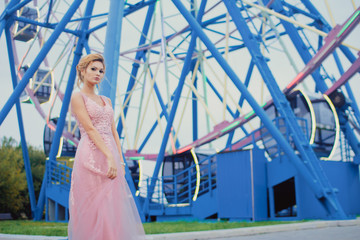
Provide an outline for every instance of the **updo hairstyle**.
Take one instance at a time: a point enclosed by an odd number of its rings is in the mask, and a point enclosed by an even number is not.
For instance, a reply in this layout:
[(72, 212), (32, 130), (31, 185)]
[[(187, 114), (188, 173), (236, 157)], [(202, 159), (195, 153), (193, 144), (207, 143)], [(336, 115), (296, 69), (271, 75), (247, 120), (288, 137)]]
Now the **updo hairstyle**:
[(80, 84), (83, 83), (83, 76), (81, 75), (81, 71), (86, 70), (90, 63), (98, 61), (102, 63), (104, 68), (104, 74), (105, 72), (105, 63), (104, 59), (102, 55), (97, 53), (93, 53), (85, 56), (82, 58), (80, 60), (76, 68), (77, 70), (77, 74), (78, 78), (77, 82), (77, 86), (80, 87)]

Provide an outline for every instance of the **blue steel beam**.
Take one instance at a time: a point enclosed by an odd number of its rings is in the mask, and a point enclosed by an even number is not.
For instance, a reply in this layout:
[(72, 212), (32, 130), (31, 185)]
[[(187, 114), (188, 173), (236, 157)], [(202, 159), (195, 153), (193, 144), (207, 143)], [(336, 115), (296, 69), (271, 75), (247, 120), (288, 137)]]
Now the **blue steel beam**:
[[(247, 72), (247, 76), (246, 76), (244, 84), (247, 89), (250, 82), (251, 76), (255, 65), (253, 61), (251, 61)], [(231, 145), (235, 131), (231, 131), (233, 132), (230, 132), (228, 138), (226, 146), (226, 148), (229, 148)], [(239, 103), (238, 103), (241, 108), (243, 104), (245, 99), (243, 95), (241, 95), (240, 98)], [(240, 116), (240, 113), (237, 109), (234, 118), (236, 118)], [(247, 137), (249, 135), (243, 126), (242, 125), (243, 130)]]
[[(198, 138), (198, 104), (197, 106), (198, 101), (196, 96), (194, 92), (192, 90), (192, 137), (193, 141), (196, 141)], [(194, 70), (196, 63), (197, 60), (195, 58), (191, 63), (192, 74), (193, 76), (195, 75), (194, 83), (193, 84), (195, 89), (197, 89), (197, 83), (198, 81), (197, 74)], [(196, 16), (196, 14), (195, 7), (191, 7), (191, 13), (195, 18)], [(180, 46), (191, 34), (190, 34), (184, 38), (176, 47), (176, 48)], [(191, 5), (194, 6), (194, 0), (191, 0)], [(208, 93), (204, 91), (204, 95)]]
[[(154, 3), (149, 6), (145, 20), (143, 27), (141, 36), (139, 42), (139, 46), (141, 46), (145, 43), (148, 32), (155, 8), (155, 3)], [(140, 65), (137, 63), (133, 63), (133, 66), (128, 84), (126, 92), (124, 99), (124, 104), (128, 97), (130, 97), (129, 94), (135, 83), (135, 81), (138, 71)], [(141, 51), (136, 52), (135, 60), (139, 60), (144, 57), (145, 52)], [(118, 124), (117, 129), (119, 136), (121, 136), (123, 128), (121, 121), (119, 121)], [(131, 99), (130, 98), (127, 105), (123, 105), (124, 116), (126, 117), (128, 109), (128, 105), (129, 105)]]
[[(154, 84), (154, 89), (157, 96), (162, 109), (162, 113), (161, 111), (159, 118), (161, 119), (164, 116), (167, 122), (169, 119), (169, 115), (167, 110), (168, 106), (168, 104), (165, 105), (161, 97), (160, 92), (157, 86), (156, 81)], [(156, 128), (158, 123), (159, 122), (155, 120), (154, 124), (153, 125), (149, 131), (147, 135), (140, 146), (138, 150), (139, 154), (145, 146), (145, 145)], [(174, 98), (175, 92), (176, 90), (171, 95), (171, 102)], [(176, 146), (180, 145), (178, 139), (176, 141)]]
[[(312, 59), (312, 55), (310, 53), (308, 48), (302, 39), (298, 32), (297, 28), (292, 24), (284, 20), (280, 19), (280, 21), (292, 42), (297, 51), (305, 64), (306, 64)], [(316, 84), (316, 88), (321, 91), (326, 91), (327, 87), (320, 73), (319, 69), (314, 70), (311, 75), (312, 76)], [(272, 5), (271, 5), (273, 9), (277, 12), (284, 14), (285, 10), (282, 4), (282, 2), (278, 1), (274, 1)], [(263, 3), (267, 3), (271, 0), (267, 0)]]
[[(34, 217), (34, 212), (36, 208), (36, 199), (34, 190), (33, 181), (29, 156), (27, 145), (24, 128), (22, 113), (19, 99), (17, 99), (16, 104), (16, 109), (19, 129), (20, 133), (21, 141), (22, 152), (25, 169), (26, 176), (30, 202), (32, 217)], [(15, 90), (17, 83), (16, 67), (15, 64), (14, 59), (13, 46), (11, 38), (11, 34), (8, 28), (5, 31), (9, 62), (12, 81), (13, 87)]]
[[(164, 103), (163, 98), (162, 100), (161, 94), (158, 87), (156, 82), (154, 82), (154, 90), (162, 111), (160, 114), (160, 119), (164, 116), (167, 122), (169, 118), (168, 109), (168, 105)], [(140, 153), (149, 139), (156, 127), (158, 123), (156, 120), (155, 121), (152, 127), (145, 138), (142, 143), (138, 149), (138, 153)], [(177, 138), (176, 143), (176, 147), (181, 146)], [(153, 74), (150, 68), (150, 77), (153, 78)], [(171, 99), (170, 99), (172, 102), (174, 95), (174, 91), (172, 95), (171, 93)], [(147, 56), (143, 55), (143, 60), (146, 61), (146, 57)], [(175, 131), (173, 131), (174, 133), (175, 135)]]
[(110, 98), (112, 103), (112, 107), (114, 108), (116, 100), (117, 77), (118, 69), (120, 48), (121, 36), (122, 25), (124, 10), (124, 0), (111, 0), (110, 4), (107, 27), (105, 43), (104, 54), (105, 61), (107, 66), (104, 80), (100, 84), (100, 94), (106, 96)]
[[(231, 68), (226, 61), (218, 51), (214, 45), (202, 30), (201, 26), (197, 22), (187, 11), (186, 9), (179, 0), (173, 0), (173, 2), (197, 34), (202, 41), (207, 47), (219, 64), (224, 70), (233, 82), (235, 86), (239, 89), (255, 112), (261, 119), (264, 123), (264, 124), (275, 139), (292, 161), (295, 166), (303, 175), (318, 198), (324, 198), (327, 194), (319, 182), (313, 180), (313, 175), (308, 170), (304, 163), (294, 152), (292, 148), (279, 131), (273, 124), (266, 114), (264, 110), (258, 105), (256, 101)], [(236, 15), (239, 11), (234, 1), (223, 1), (232, 17), (239, 18), (240, 21), (243, 28), (250, 32), (246, 23), (239, 15)], [(265, 60), (261, 56), (260, 49), (256, 49), (260, 52), (256, 57), (261, 57), (261, 63), (267, 65)], [(341, 208), (336, 210), (338, 210), (339, 214), (338, 218), (346, 218), (345, 214), (341, 213)], [(280, 103), (288, 106), (289, 110), (291, 108), (286, 100)], [(251, 40), (250, 45), (254, 43), (252, 38), (248, 38), (246, 41)], [(260, 65), (259, 72), (261, 67)], [(237, 26), (238, 30), (239, 26)]]
[[(356, 118), (359, 123), (360, 121), (360, 111), (356, 100), (352, 90), (349, 84), (347, 83), (344, 85), (347, 93), (350, 100), (350, 104), (354, 112)], [(339, 47), (345, 55), (350, 61), (352, 63), (354, 63), (356, 60), (355, 56), (354, 56), (348, 48), (342, 45)], [(354, 150), (358, 152), (359, 153), (356, 153), (360, 155), (360, 147), (359, 140), (358, 140), (353, 144), (357, 146), (359, 146)], [(355, 138), (351, 138), (352, 140), (357, 139)]]
[(53, 4), (53, 0), (50, 0), (48, 10), (45, 21), (46, 24), (50, 23), (49, 22), (49, 20)]
[(0, 126), (4, 120), (20, 95), (23, 91), (28, 83), (30, 79), (34, 74), (49, 51), (63, 30), (64, 30), (67, 23), (71, 18), (74, 13), (79, 6), (83, 0), (75, 0), (68, 10), (64, 15), (64, 16), (57, 26), (54, 31), (41, 49), (39, 53), (29, 68), (25, 73), (22, 79), (17, 86), (1, 110), (0, 115)]
[[(176, 90), (173, 103), (171, 109), (169, 119), (165, 131), (161, 145), (156, 161), (156, 163), (149, 187), (147, 190), (147, 197), (145, 201), (143, 209), (144, 209), (144, 213), (147, 213), (148, 208), (150, 200), (152, 197), (159, 172), (162, 163), (164, 158), (166, 145), (167, 145), (169, 136), (173, 123), (180, 98), (181, 94), (187, 74), (189, 73), (192, 60), (192, 55), (195, 49), (197, 36), (196, 31), (192, 35), (186, 57), (184, 61), (183, 67)], [(203, 0), (200, 6), (197, 17), (197, 21), (201, 22), (202, 17), (203, 15), (207, 0)]]
[[(111, 0), (108, 18), (108, 22), (106, 34), (104, 54), (105, 62), (107, 67), (105, 75), (105, 80), (102, 81), (100, 85), (100, 94), (106, 96), (110, 98), (112, 103), (112, 107), (114, 108), (116, 101), (117, 77), (119, 61), (120, 49), (121, 36), (122, 24), (124, 12), (124, 0)], [(144, 216), (143, 216), (138, 198), (135, 197), (136, 189), (129, 170), (128, 166), (126, 166), (125, 171), (126, 172), (125, 177), (128, 183), (129, 187), (131, 191), (138, 209), (140, 217), (144, 222)], [(124, 154), (123, 157), (125, 159)]]
[[(76, 77), (76, 67), (82, 55), (82, 51), (85, 43), (88, 39), (88, 35), (84, 33), (88, 28), (90, 20), (89, 19), (82, 22), (80, 30), (83, 33), (79, 39), (76, 48), (74, 52), (74, 57), (69, 76), (64, 96), (59, 118), (57, 122), (57, 125), (54, 137), (52, 143), (49, 155), (49, 161), (56, 161), (56, 157), (58, 150), (59, 145), (62, 134), (66, 116), (67, 114), (72, 92), (73, 90), (74, 84)], [(89, 0), (87, 4), (85, 12), (85, 16), (91, 15), (93, 8), (95, 0)]]
[[(212, 83), (210, 79), (206, 76), (206, 82), (210, 87), (215, 94), (218, 98), (220, 102), (223, 102), (223, 98), (216, 88)], [(235, 114), (226, 103), (226, 108), (231, 116), (234, 118), (235, 118)]]
[(12, 0), (6, 7), (0, 17), (0, 39), (2, 34), (2, 33), (5, 28), (6, 27), (8, 18), (11, 17), (14, 11), (12, 13), (11, 8), (12, 10), (14, 6), (20, 2), (20, 0)]
[(47, 177), (47, 171), (45, 171), (43, 178), (41, 187), (40, 192), (38, 199), (38, 200), (34, 215), (34, 219), (35, 221), (39, 221), (42, 220), (43, 212), (44, 212), (45, 202), (46, 187)]
[[(312, 14), (317, 16), (322, 23), (325, 32), (330, 32), (331, 28), (330, 24), (325, 20), (320, 13), (313, 5), (310, 0), (301, 0), (301, 1), (304, 5)], [(357, 158), (360, 158), (360, 143), (358, 139), (354, 134), (354, 131), (346, 131), (348, 132), (344, 132), (347, 137), (347, 138), (352, 149), (355, 153)], [(350, 100), (350, 104), (354, 112), (355, 117), (360, 123), (360, 113), (358, 105), (351, 88), (347, 82), (344, 86), (348, 94), (348, 96)], [(352, 63), (356, 62), (356, 58), (348, 48), (342, 45), (338, 46), (343, 53), (348, 59)], [(349, 122), (344, 122), (342, 123), (346, 125), (344, 128), (341, 128), (342, 130), (351, 128)], [(340, 110), (345, 112), (345, 109)], [(341, 69), (338, 70), (341, 71)]]
[[(310, 0), (301, 0), (301, 1), (310, 12), (314, 15), (322, 22), (323, 26), (325, 32), (329, 32), (331, 30), (331, 26), (330, 25), (320, 13), (313, 5)], [(351, 101), (352, 108), (354, 109), (356, 115), (355, 115), (358, 120), (360, 120), (360, 113), (357, 103), (356, 105), (356, 100), (349, 85), (345, 83), (345, 87), (349, 97)], [(348, 47), (342, 45), (339, 47), (346, 57), (353, 63), (355, 62), (356, 58), (348, 48)]]
[[(309, 185), (313, 190), (316, 196), (322, 205), (332, 218), (341, 219), (345, 219), (347, 218), (338, 200), (335, 192), (321, 167), (319, 162), (308, 141), (302, 133), (295, 116), (285, 96), (278, 86), (267, 64), (265, 59), (262, 55), (258, 43), (254, 41), (255, 37), (251, 32), (241, 14), (237, 6), (235, 0), (225, 0), (224, 3), (247, 47), (256, 65), (272, 96), (275, 106), (287, 123), (287, 127), (291, 134), (297, 149), (300, 153), (301, 159), (298, 158), (291, 147), (281, 135), (281, 139), (276, 138), (265, 123), (263, 118), (258, 114), (266, 127), (280, 146), (288, 148), (289, 152), (284, 151), (298, 170), (301, 175), (305, 177)], [(311, 179), (307, 179), (307, 175), (311, 175)], [(273, 127), (278, 131), (276, 127), (272, 124), (269, 124)], [(282, 141), (286, 142), (286, 146), (281, 143)], [(293, 155), (297, 158), (295, 159), (291, 156)], [(266, 120), (270, 120), (267, 116)], [(320, 189), (320, 193), (316, 191)], [(277, 1), (272, 4), (275, 5)]]
[[(350, 104), (355, 113), (355, 116), (358, 121), (359, 123), (360, 121), (360, 111), (358, 105), (351, 88), (349, 85), (350, 84), (345, 84), (345, 88), (351, 103)], [(350, 61), (352, 63), (356, 62), (356, 58), (348, 48), (342, 45), (339, 48)], [(358, 143), (357, 145), (359, 145)]]
[[(56, 161), (56, 157), (58, 150), (60, 139), (62, 135), (66, 117), (76, 77), (76, 66), (79, 61), (81, 57), (85, 41), (87, 41), (88, 35), (85, 34), (85, 30), (88, 29), (89, 24), (89, 20), (82, 22), (80, 30), (84, 33), (78, 41), (78, 43), (74, 52), (74, 56), (73, 61), (68, 80), (60, 112), (60, 116), (58, 120), (56, 129), (51, 146), (49, 157), (49, 161)], [(47, 173), (46, 173), (42, 184), (36, 215), (35, 213), (36, 219), (34, 220), (41, 220), (42, 216), (43, 206), (44, 208), (45, 195), (46, 187), (43, 186), (47, 184), (46, 183)], [(71, 6), (66, 14), (70, 11), (71, 15), (77, 10), (82, 1), (80, 0), (76, 0)], [(95, 0), (89, 0), (86, 7), (85, 15), (91, 15), (94, 3)], [(68, 16), (65, 20), (67, 20), (65, 24), (70, 20), (71, 16)], [(59, 24), (60, 25), (63, 21), (65, 17), (64, 17)]]
[[(37, 207), (36, 207), (34, 220), (38, 220), (38, 221), (42, 219), (45, 203), (46, 188), (47, 176), (47, 171), (45, 171), (38, 200)], [(66, 13), (61, 21), (58, 26), (62, 26), (62, 29), (64, 29), (67, 23), (71, 18), (71, 17), (75, 12), (77, 8), (78, 8), (82, 1), (78, 0), (78, 1), (74, 2), (69, 9), (67, 13)], [(63, 120), (62, 127), (58, 125), (55, 134), (54, 139), (54, 140), (57, 140), (57, 144), (53, 142), (51, 147), (50, 154), (52, 153), (52, 158), (56, 159), (56, 153), (57, 149), (56, 149), (55, 145), (58, 147), (62, 131), (64, 126), (65, 118), (66, 117), (62, 116)], [(68, 101), (66, 106), (67, 108), (70, 100), (69, 91), (68, 93), (69, 82), (66, 90), (68, 94), (64, 96), (63, 105), (61, 110), (63, 114), (61, 115), (65, 115), (64, 114), (63, 108), (65, 108), (64, 103), (64, 101)], [(57, 36), (59, 36), (61, 32), (61, 29), (58, 30), (60, 31)], [(77, 48), (79, 48), (81, 44), (77, 44)], [(74, 61), (76, 61), (76, 55), (75, 54)], [(69, 14), (66, 18), (65, 17), (66, 14)], [(81, 52), (77, 55), (81, 56)], [(74, 79), (73, 81), (72, 87), (74, 85)], [(49, 46), (49, 51), (51, 47), (52, 46)], [(59, 128), (59, 127), (61, 127), (61, 132)], [(76, 76), (76, 71), (75, 69), (75, 74)], [(73, 80), (74, 78), (75, 80), (75, 76), (74, 75)], [(40, 51), (39, 55), (42, 52)], [(78, 59), (80, 58), (79, 56)], [(71, 91), (70, 94), (71, 96)]]
[[(135, 12), (141, 8), (155, 4), (157, 0), (153, 0), (146, 2), (142, 2), (142, 4), (136, 9), (125, 8), (124, 11), (124, 17), (128, 16), (129, 15), (134, 12)], [(90, 29), (89, 28), (89, 33), (93, 32), (97, 30), (106, 26), (107, 24), (107, 22), (104, 22)]]
[[(197, 105), (198, 101), (196, 96), (194, 92), (192, 92), (192, 128), (192, 137), (193, 141), (196, 141), (198, 138), (198, 107)], [(196, 90), (197, 88), (197, 81), (198, 79), (196, 75), (194, 81), (194, 86)], [(193, 71), (192, 72), (193, 75), (197, 73)], [(194, 66), (194, 64), (192, 64), (192, 69)], [(206, 92), (203, 94), (207, 94)]]
[[(23, 22), (29, 24), (38, 26), (50, 29), (54, 29), (56, 28), (58, 24), (48, 24), (36, 21), (22, 17), (15, 17), (15, 20), (18, 21)], [(79, 35), (79, 32), (76, 30), (66, 29), (66, 27), (63, 31), (63, 32), (70, 33), (77, 36)]]
[(27, 4), (33, 0), (25, 0), (21, 2), (17, 1), (16, 0), (17, 4), (18, 5), (13, 6), (10, 10), (9, 8), (8, 14), (12, 15), (14, 13), (18, 10), (25, 6)]
[[(355, 98), (349, 84), (345, 84), (345, 88), (348, 94), (348, 96), (350, 100), (350, 104), (354, 112), (354, 115), (358, 123), (359, 122), (360, 124), (360, 112), (358, 106), (354, 100)], [(345, 72), (342, 65), (340, 60), (336, 51), (334, 51), (333, 55), (337, 66), (340, 74), (342, 77)], [(353, 148), (356, 153), (356, 154), (360, 154), (360, 149), (358, 146), (357, 148)], [(354, 64), (355, 62), (356, 61), (352, 62)], [(327, 90), (327, 91), (328, 92), (330, 89)], [(330, 87), (333, 88), (333, 87), (334, 86)]]
[[(164, 115), (165, 117), (165, 119), (168, 120), (169, 116), (167, 109), (168, 105), (165, 105), (162, 98), (156, 82), (154, 82), (154, 87), (155, 93), (158, 99), (158, 101), (162, 110), (159, 117), (160, 117), (160, 120)], [(139, 154), (145, 146), (147, 142), (156, 128), (158, 123), (155, 119), (155, 121), (153, 125), (144, 139), (137, 151)], [(153, 75), (153, 74), (151, 70), (150, 69), (150, 75), (152, 79)], [(176, 146), (180, 145), (179, 144), (179, 142), (177, 139), (176, 141)], [(143, 56), (144, 61), (146, 61), (146, 56)], [(171, 96), (171, 101), (173, 98), (174, 92)]]

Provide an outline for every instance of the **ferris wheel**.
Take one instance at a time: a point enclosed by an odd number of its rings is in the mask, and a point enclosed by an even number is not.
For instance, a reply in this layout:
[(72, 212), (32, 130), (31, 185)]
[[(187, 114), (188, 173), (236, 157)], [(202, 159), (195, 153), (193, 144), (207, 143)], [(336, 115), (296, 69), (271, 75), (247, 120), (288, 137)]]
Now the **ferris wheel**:
[[(358, 156), (357, 137), (360, 120), (360, 114), (352, 88), (353, 81), (348, 81), (359, 71), (358, 54), (360, 47), (356, 41), (350, 41), (358, 35), (355, 29), (359, 20), (359, 4), (351, 0), (347, 2), (351, 11), (337, 22), (335, 18), (337, 11), (327, 0), (323, 2), (332, 23), (327, 22), (320, 11), (309, 0), (275, 1), (214, 1), (161, 1), (154, 0), (130, 1), (39, 1), (6, 1), (7, 7), (2, 16), (0, 30), (5, 32), (11, 65), (14, 90), (0, 113), (0, 123), (4, 120), (17, 99), (24, 104), (31, 103), (44, 120), (44, 149), (51, 159), (61, 156), (73, 156), (80, 137), (80, 132), (69, 107), (70, 94), (76, 88), (74, 67), (81, 55), (95, 52), (104, 53), (107, 66), (107, 73), (99, 88), (99, 93), (110, 97), (114, 105), (117, 129), (121, 138), (125, 156), (129, 161), (141, 159), (157, 160), (153, 176), (157, 176), (165, 156), (204, 151), (217, 152), (227, 149), (235, 150), (253, 146), (265, 148), (269, 159), (280, 155), (282, 150), (286, 155), (299, 152), (310, 159), (317, 158), (341, 160), (345, 156), (341, 149), (340, 138), (352, 146), (349, 157)], [(271, 122), (275, 117), (282, 117), (282, 122)], [(287, 139), (284, 128), (290, 131), (292, 136)], [(302, 149), (303, 145), (312, 145), (311, 150)], [(354, 129), (353, 133), (345, 132), (345, 128)], [(350, 120), (342, 124), (343, 119)]]

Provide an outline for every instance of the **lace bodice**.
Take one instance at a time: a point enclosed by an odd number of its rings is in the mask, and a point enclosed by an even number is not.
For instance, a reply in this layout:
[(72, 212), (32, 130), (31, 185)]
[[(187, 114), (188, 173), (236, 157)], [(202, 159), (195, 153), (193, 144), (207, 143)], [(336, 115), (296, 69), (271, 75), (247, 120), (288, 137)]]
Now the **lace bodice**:
[[(101, 106), (90, 98), (88, 97), (84, 94), (80, 92), (83, 97), (85, 105), (86, 108), (93, 125), (101, 135), (108, 134), (112, 134), (111, 127), (112, 127), (113, 117), (113, 110), (111, 106), (104, 96), (100, 96), (105, 106)], [(79, 128), (81, 133), (81, 137), (82, 136), (88, 135), (87, 134), (81, 123), (79, 123)]]

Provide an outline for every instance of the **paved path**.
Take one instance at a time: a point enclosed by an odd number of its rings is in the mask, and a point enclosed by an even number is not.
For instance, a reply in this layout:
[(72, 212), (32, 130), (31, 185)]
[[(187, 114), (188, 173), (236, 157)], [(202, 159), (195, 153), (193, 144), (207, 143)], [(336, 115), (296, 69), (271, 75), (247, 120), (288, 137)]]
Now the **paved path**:
[[(309, 229), (292, 231), (260, 234), (248, 236), (241, 236), (226, 238), (215, 238), (218, 240), (355, 240), (360, 239), (360, 226), (346, 226), (342, 227), (329, 227), (317, 229)], [(215, 239), (208, 239), (211, 240), (215, 240)]]
[[(147, 240), (200, 240), (204, 239), (211, 240), (353, 240), (360, 239), (360, 218), (352, 220), (330, 221), (314, 221), (302, 223), (282, 224), (278, 225), (255, 227), (242, 228), (222, 230), (204, 231), (166, 234), (159, 234), (147, 235)], [(66, 237), (57, 237), (35, 236), (0, 234), (0, 240), (66, 240)]]

